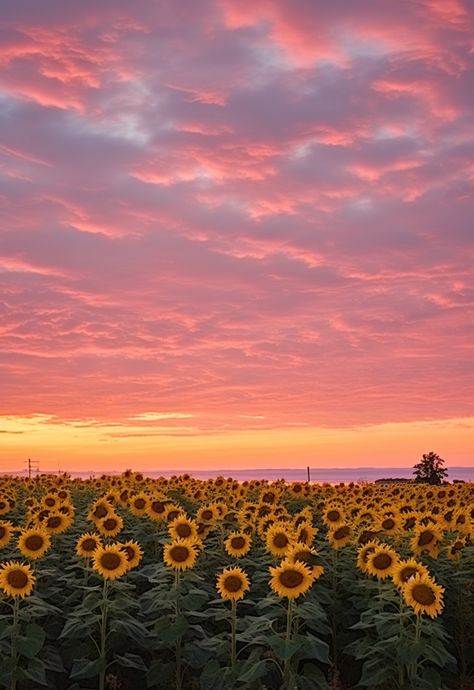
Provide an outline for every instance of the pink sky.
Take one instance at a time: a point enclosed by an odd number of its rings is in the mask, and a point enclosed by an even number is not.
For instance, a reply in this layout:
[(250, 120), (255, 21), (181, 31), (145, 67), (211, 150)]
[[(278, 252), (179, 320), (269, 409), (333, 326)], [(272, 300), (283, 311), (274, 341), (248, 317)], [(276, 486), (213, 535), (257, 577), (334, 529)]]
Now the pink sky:
[(473, 463), (473, 359), (474, 5), (460, 0), (361, 0), (353, 5), (345, 0), (213, 0), (192, 1), (114, 0), (3, 0), (0, 22), (0, 466), (10, 469), (29, 455), (52, 467), (89, 467), (92, 457), (104, 468), (184, 463), (187, 467), (384, 464), (412, 465), (424, 451), (436, 450), (454, 465)]

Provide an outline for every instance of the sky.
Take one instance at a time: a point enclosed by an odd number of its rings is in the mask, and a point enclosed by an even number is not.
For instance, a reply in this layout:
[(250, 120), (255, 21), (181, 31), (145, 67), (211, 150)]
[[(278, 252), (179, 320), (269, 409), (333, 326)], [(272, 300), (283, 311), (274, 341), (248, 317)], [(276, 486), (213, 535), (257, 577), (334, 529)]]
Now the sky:
[(0, 466), (11, 471), (31, 457), (50, 469), (195, 468), (412, 465), (432, 449), (454, 465), (472, 465), (474, 445), (473, 372), (474, 4), (466, 0), (258, 0), (100, 0), (2, 0), (0, 34)]

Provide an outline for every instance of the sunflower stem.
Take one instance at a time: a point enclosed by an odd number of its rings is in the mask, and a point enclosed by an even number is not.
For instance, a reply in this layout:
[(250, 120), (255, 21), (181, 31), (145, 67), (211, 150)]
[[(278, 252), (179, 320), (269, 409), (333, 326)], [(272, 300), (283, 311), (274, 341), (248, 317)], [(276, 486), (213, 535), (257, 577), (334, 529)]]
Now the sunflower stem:
[(13, 625), (11, 641), (11, 657), (12, 661), (11, 682), (10, 686), (11, 690), (16, 690), (17, 684), (17, 674), (18, 660), (17, 643), (19, 619), (19, 604), (20, 602), (19, 597), (15, 597), (13, 609)]
[(286, 635), (285, 636), (285, 656), (283, 673), (284, 687), (289, 688), (290, 673), (291, 669), (290, 664), (290, 659), (288, 656), (288, 650), (287, 648), (292, 636), (292, 599), (290, 598), (288, 599), (287, 610)]
[(231, 602), (232, 607), (231, 610), (231, 628), (232, 632), (231, 653), (231, 665), (233, 669), (236, 664), (236, 636), (237, 614), (237, 602), (233, 599)]
[(100, 640), (100, 659), (99, 684), (99, 690), (105, 690), (106, 659), (107, 622), (108, 612), (108, 579), (104, 578), (103, 589), (103, 594), (101, 606)]
[[(182, 686), (182, 655), (181, 638), (179, 637), (176, 642), (176, 690), (181, 690)], [(175, 571), (175, 598), (176, 620), (177, 621), (180, 615), (180, 572), (177, 568)]]

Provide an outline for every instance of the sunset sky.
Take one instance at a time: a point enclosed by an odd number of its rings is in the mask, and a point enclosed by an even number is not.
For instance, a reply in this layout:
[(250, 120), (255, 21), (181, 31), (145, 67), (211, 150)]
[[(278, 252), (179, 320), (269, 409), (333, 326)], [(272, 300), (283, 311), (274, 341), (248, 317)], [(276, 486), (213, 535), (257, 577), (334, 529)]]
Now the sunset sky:
[(474, 445), (473, 373), (474, 5), (466, 0), (253, 0), (2, 0), (0, 41), (0, 469), (15, 470), (30, 456), (46, 469), (215, 468), (380, 465), (412, 466), (424, 452), (435, 450), (451, 465), (472, 465)]

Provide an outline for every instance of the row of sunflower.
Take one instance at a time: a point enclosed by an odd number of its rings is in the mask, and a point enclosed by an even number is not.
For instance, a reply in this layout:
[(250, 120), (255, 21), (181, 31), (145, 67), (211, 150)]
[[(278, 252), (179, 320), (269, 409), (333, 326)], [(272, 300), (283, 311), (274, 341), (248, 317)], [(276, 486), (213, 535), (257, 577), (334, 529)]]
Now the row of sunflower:
[(0, 688), (62, 687), (67, 677), (80, 688), (133, 687), (142, 680), (148, 687), (255, 688), (336, 688), (341, 687), (448, 688), (468, 682), (474, 671), (470, 647), (474, 634), (474, 492), (471, 483), (427, 488), (419, 485), (322, 485), (260, 481), (240, 482), (223, 477), (203, 482), (186, 475), (152, 480), (138, 473), (128, 472), (118, 476), (87, 480), (45, 476), (31, 481), (8, 477), (0, 478), (0, 551), (5, 556), (0, 566), (0, 623), (8, 633), (0, 634), (0, 653), (7, 660), (0, 673)]

